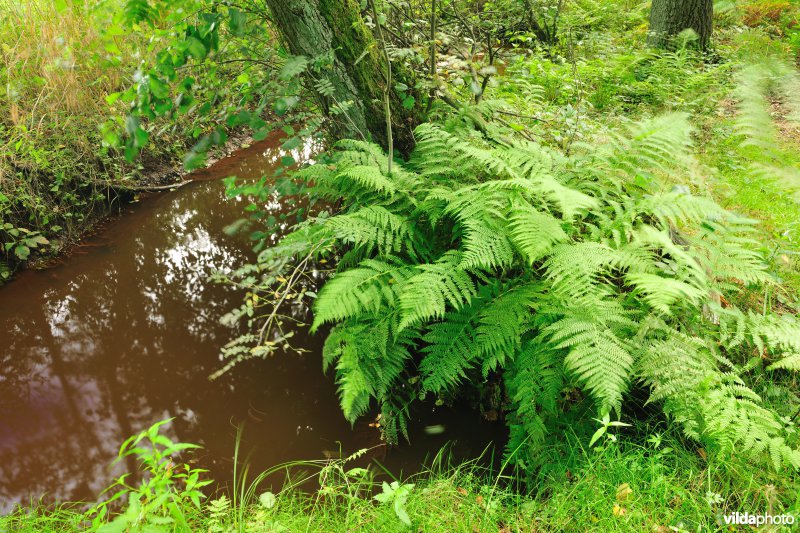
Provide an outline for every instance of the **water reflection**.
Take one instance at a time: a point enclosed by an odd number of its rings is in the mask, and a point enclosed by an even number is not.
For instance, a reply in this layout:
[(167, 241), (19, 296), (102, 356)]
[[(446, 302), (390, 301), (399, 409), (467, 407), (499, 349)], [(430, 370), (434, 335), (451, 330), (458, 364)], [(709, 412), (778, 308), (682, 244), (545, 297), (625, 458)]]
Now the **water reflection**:
[[(379, 437), (366, 420), (351, 429), (337, 406), (334, 384), (320, 372), (320, 339), (300, 330), (295, 338), (309, 353), (305, 356), (282, 354), (265, 361), (248, 361), (212, 383), (207, 376), (220, 367), (219, 348), (238, 333), (219, 323), (219, 318), (241, 301), (242, 294), (232, 287), (209, 284), (206, 277), (216, 269), (225, 270), (252, 259), (245, 236), (227, 236), (221, 229), (240, 218), (246, 200), (225, 198), (223, 184), (211, 178), (233, 174), (250, 179), (272, 171), (283, 155), (269, 139), (198, 174), (199, 180), (175, 192), (146, 198), (89, 240), (61, 264), (46, 271), (24, 273), (0, 291), (0, 511), (46, 493), (46, 501), (93, 499), (125, 465), (108, 470), (121, 440), (162, 418), (177, 417), (168, 429), (172, 438), (204, 445), (199, 461), (220, 482), (230, 478), (235, 425), (246, 421), (245, 448), (254, 448), (253, 467), (259, 469), (292, 459), (320, 458), (326, 450), (352, 450), (379, 444)], [(408, 466), (420, 462), (419, 453), (405, 449), (393, 455), (394, 464)], [(459, 434), (451, 432), (439, 442), (419, 435), (414, 442), (423, 451)], [(313, 147), (306, 146), (292, 156), (299, 161), (311, 157)], [(462, 438), (475, 432), (475, 420), (463, 425)], [(478, 452), (488, 438), (470, 440)], [(432, 416), (438, 420), (449, 415), (442, 410)], [(267, 208), (279, 211), (280, 203), (273, 202)]]

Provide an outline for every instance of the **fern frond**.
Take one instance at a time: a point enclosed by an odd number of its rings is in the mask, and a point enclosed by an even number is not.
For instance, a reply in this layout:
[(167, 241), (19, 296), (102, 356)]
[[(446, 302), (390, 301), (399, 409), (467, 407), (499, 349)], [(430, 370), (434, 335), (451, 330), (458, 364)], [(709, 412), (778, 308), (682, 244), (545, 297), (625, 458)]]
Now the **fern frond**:
[(402, 297), (399, 291), (414, 273), (414, 269), (404, 264), (398, 264), (369, 259), (362, 262), (359, 267), (338, 273), (324, 285), (314, 304), (314, 321), (311, 329), (312, 333), (325, 323), (336, 322), (366, 314), (376, 315), (383, 309), (394, 307)]
[(566, 382), (561, 367), (559, 353), (535, 341), (529, 341), (522, 348), (516, 357), (506, 369), (506, 385), (513, 407), (510, 417), (510, 434), (505, 454), (522, 467), (534, 466), (536, 462), (536, 454), (547, 433), (547, 420), (557, 414), (559, 395)]
[(565, 242), (568, 238), (557, 219), (547, 214), (541, 212), (526, 203), (521, 204), (517, 203), (513, 205), (509, 211), (508, 217), (511, 241), (522, 257), (531, 265), (545, 256), (556, 244)]
[(427, 320), (443, 318), (448, 307), (459, 310), (476, 294), (474, 282), (466, 272), (457, 266), (463, 261), (462, 254), (456, 251), (448, 251), (435, 263), (415, 266), (411, 275), (406, 282), (402, 284), (399, 302), (401, 317), (399, 328), (401, 330)]
[(707, 297), (707, 291), (701, 289), (679, 280), (666, 277), (660, 275), (640, 272), (627, 273), (625, 279), (643, 294), (644, 301), (659, 312), (666, 314), (671, 314), (671, 306), (677, 302), (696, 306), (702, 298)]
[(469, 305), (459, 310), (446, 313), (443, 320), (432, 324), (422, 339), (426, 344), (422, 351), (424, 355), (419, 367), (422, 378), (423, 390), (438, 393), (453, 390), (467, 376), (466, 372), (473, 364), (478, 354), (475, 349), (474, 320), (480, 311), (483, 300), (479, 297), (472, 299)]
[(532, 309), (541, 293), (542, 288), (537, 284), (530, 283), (505, 289), (481, 309), (475, 329), (475, 351), (482, 361), (482, 374), (484, 378), (499, 367), (503, 367), (516, 357), (525, 336), (532, 328)]
[(424, 244), (418, 235), (414, 226), (406, 217), (393, 213), (381, 205), (372, 205), (344, 215), (338, 215), (327, 220), (326, 225), (331, 228), (336, 238), (342, 243), (351, 243), (357, 246), (365, 248), (367, 252), (377, 250), (381, 256), (390, 256), (406, 251), (413, 257), (418, 257), (417, 248), (422, 248)]
[(620, 409), (622, 395), (627, 389), (634, 363), (632, 348), (609, 328), (588, 316), (568, 316), (548, 326), (543, 330), (549, 344), (554, 349), (564, 349), (568, 351), (564, 359), (565, 368), (576, 375), (596, 400), (601, 410)]
[(353, 185), (362, 187), (369, 192), (380, 192), (389, 195), (393, 195), (396, 191), (394, 183), (374, 166), (368, 166), (361, 165), (350, 167), (340, 173), (336, 178), (349, 180)]

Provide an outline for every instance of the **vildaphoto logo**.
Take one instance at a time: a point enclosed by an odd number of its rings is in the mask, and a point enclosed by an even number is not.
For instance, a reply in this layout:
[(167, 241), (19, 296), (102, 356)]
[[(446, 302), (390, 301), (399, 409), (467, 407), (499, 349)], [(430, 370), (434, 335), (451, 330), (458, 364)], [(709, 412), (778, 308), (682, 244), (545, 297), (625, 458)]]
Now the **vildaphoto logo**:
[(765, 525), (791, 525), (795, 523), (795, 517), (791, 515), (778, 515), (756, 514), (736, 512), (722, 516), (726, 525), (754, 525), (758, 526)]

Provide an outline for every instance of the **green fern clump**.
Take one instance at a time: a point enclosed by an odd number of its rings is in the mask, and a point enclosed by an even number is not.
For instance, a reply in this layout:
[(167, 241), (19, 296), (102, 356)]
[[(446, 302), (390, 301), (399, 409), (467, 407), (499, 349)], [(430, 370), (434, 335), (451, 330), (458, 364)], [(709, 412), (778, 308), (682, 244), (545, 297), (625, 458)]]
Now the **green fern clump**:
[(528, 468), (536, 464), (537, 448), (564, 408), (563, 391), (579, 387), (592, 399), (599, 414), (621, 413), (631, 384), (641, 384), (689, 436), (716, 444), (720, 449), (744, 451), (772, 459), (776, 467), (800, 465), (800, 453), (793, 447), (788, 422), (764, 407), (746, 382), (753, 353), (775, 370), (800, 368), (800, 324), (792, 317), (753, 313), (733, 306), (726, 295), (745, 286), (773, 283), (753, 237), (753, 223), (661, 177), (681, 172), (688, 155), (689, 129), (684, 116), (674, 115), (636, 125), (604, 147), (569, 158), (532, 142), (508, 141), (490, 144), (470, 132), (454, 132), (429, 124), (416, 128), (417, 147), (408, 161), (389, 164), (380, 148), (360, 141), (342, 141), (334, 164), (318, 164), (298, 172), (319, 196), (342, 206), (337, 214), (310, 220), (264, 255), (285, 258), (269, 274), (271, 280), (293, 268), (291, 258), (338, 259), (338, 268), (315, 297), (312, 332), (330, 327), (323, 353), (324, 366), (335, 369), (344, 415), (351, 421), (367, 412), (374, 401), (381, 407), (383, 429), (391, 440), (405, 432), (408, 405), (418, 397), (454, 395), (461, 387), (475, 387), (493, 374), (502, 376), (510, 439), (507, 449), (517, 464)]
[(800, 123), (800, 77), (793, 66), (774, 56), (768, 55), (759, 62), (747, 65), (740, 70), (736, 77), (736, 88), (734, 95), (737, 101), (738, 112), (734, 130), (740, 138), (742, 148), (753, 150), (753, 159), (749, 166), (749, 173), (754, 179), (769, 183), (776, 183), (783, 189), (790, 193), (790, 197), (796, 202), (800, 202), (800, 173), (791, 162), (781, 147), (781, 136), (773, 114), (783, 115), (781, 119), (788, 124), (795, 126)]

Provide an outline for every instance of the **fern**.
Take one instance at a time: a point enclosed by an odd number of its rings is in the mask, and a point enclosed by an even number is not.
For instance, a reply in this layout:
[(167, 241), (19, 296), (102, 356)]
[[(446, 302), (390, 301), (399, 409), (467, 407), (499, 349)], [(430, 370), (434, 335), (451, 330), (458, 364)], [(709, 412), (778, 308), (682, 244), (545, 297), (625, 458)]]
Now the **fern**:
[(627, 315), (626, 311), (611, 303), (598, 300), (595, 304), (584, 308), (572, 308), (564, 311), (561, 318), (542, 329), (542, 341), (556, 350), (565, 352), (564, 363), (565, 370), (575, 374), (596, 400), (600, 411), (620, 410), (622, 397), (627, 388), (634, 362), (632, 346), (618, 332), (635, 325)]
[(514, 204), (509, 210), (508, 215), (510, 240), (522, 257), (526, 260), (528, 265), (532, 265), (551, 251), (554, 245), (566, 241), (568, 237), (557, 219), (545, 213), (540, 212), (527, 203), (520, 202)]
[(444, 320), (431, 324), (422, 339), (426, 344), (422, 350), (423, 356), (419, 369), (422, 379), (423, 391), (438, 393), (453, 391), (460, 382), (467, 378), (467, 372), (477, 359), (474, 323), (481, 308), (482, 299), (474, 298), (469, 305), (458, 311), (451, 311), (446, 315)]
[(393, 440), (407, 431), (409, 404), (425, 394), (453, 395), (463, 386), (478, 386), (493, 374), (501, 375), (508, 400), (509, 453), (520, 465), (534, 466), (538, 447), (559, 417), (566, 385), (582, 387), (598, 413), (623, 412), (630, 383), (640, 383), (690, 437), (714, 443), (721, 450), (743, 451), (777, 465), (800, 465), (789, 432), (779, 417), (764, 407), (747, 382), (753, 350), (775, 370), (799, 369), (800, 331), (796, 319), (740, 310), (729, 303), (731, 292), (772, 282), (754, 235), (753, 221), (732, 214), (708, 198), (696, 196), (672, 177), (687, 164), (690, 128), (684, 116), (674, 115), (648, 120), (611, 134), (608, 145), (569, 158), (531, 142), (492, 143), (478, 137), (427, 124), (416, 129), (417, 148), (407, 162), (396, 161), (389, 176), (387, 156), (374, 145), (358, 141), (341, 141), (333, 163), (312, 166), (297, 173), (321, 197), (342, 202), (339, 214), (308, 221), (259, 258), (266, 286), (300, 257), (339, 257), (338, 265), (315, 299), (313, 332), (332, 324), (323, 353), (324, 368), (335, 368), (343, 412), (349, 421), (369, 411), (373, 401), (380, 406), (385, 437)]
[(320, 325), (331, 322), (336, 322), (366, 314), (377, 315), (384, 307), (392, 307), (401, 297), (399, 290), (412, 275), (414, 270), (405, 265), (396, 265), (375, 260), (366, 260), (357, 268), (350, 269), (337, 275), (322, 288), (314, 306), (314, 320), (312, 331), (316, 330)]
[(800, 370), (800, 354), (796, 353), (786, 355), (780, 360), (773, 363), (768, 367), (768, 370), (784, 369), (796, 371)]

